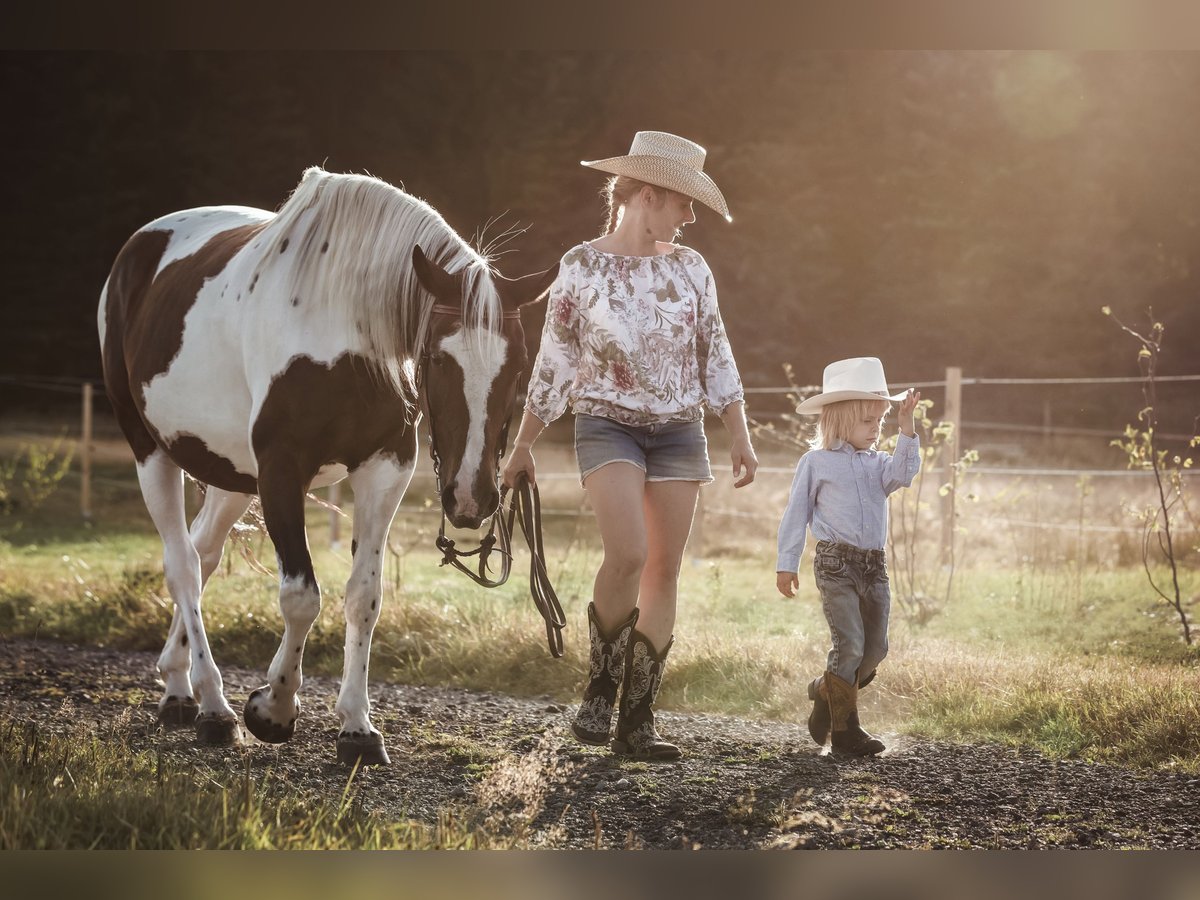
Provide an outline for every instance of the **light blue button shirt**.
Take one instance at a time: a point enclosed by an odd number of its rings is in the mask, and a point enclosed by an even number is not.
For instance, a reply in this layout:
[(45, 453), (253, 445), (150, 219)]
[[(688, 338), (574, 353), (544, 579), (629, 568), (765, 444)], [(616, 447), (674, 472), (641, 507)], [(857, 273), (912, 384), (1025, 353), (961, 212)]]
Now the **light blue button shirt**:
[(857, 450), (844, 441), (831, 449), (811, 449), (799, 461), (791, 488), (789, 500), (779, 528), (777, 572), (797, 572), (806, 540), (806, 528), (810, 526), (815, 539), (844, 543), (863, 549), (884, 549), (888, 524), (887, 496), (900, 488), (909, 486), (920, 469), (921, 459), (919, 438), (899, 433), (895, 455), (875, 450)]

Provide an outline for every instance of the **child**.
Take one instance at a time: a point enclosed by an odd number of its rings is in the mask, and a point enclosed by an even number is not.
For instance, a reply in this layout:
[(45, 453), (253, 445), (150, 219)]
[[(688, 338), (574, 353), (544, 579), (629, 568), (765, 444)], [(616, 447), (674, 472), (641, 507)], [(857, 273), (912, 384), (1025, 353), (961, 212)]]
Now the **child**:
[[(824, 674), (811, 682), (807, 692), (814, 705), (807, 724), (814, 741), (823, 746), (832, 733), (832, 750), (857, 757), (883, 752), (885, 744), (859, 727), (856, 692), (875, 677), (875, 668), (886, 656), (890, 594), (884, 548), (887, 531), (887, 495), (910, 484), (920, 468), (920, 445), (914, 429), (914, 411), (921, 394), (912, 390), (889, 397), (881, 361), (875, 358), (854, 358), (831, 363), (824, 371), (822, 392), (803, 401), (797, 412), (821, 415), (812, 448), (799, 461), (778, 535), (777, 588), (784, 596), (793, 597), (798, 584), (797, 572), (809, 525), (817, 542), (813, 569), (833, 641)], [(898, 441), (895, 456), (874, 449), (891, 400), (900, 401)]]

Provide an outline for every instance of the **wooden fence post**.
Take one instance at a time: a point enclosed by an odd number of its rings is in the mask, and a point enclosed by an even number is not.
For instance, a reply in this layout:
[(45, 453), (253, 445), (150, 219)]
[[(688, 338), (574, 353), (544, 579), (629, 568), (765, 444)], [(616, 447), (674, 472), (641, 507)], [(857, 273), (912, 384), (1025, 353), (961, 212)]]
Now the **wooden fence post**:
[[(944, 481), (954, 487), (955, 472), (954, 465), (958, 459), (962, 442), (961, 434), (962, 408), (962, 368), (949, 366), (946, 370), (946, 383), (945, 408), (942, 420), (951, 425), (951, 432), (943, 446), (943, 469)], [(943, 566), (950, 563), (955, 515), (955, 493), (953, 489), (941, 498), (942, 537), (941, 542), (941, 554)]]
[(82, 387), (82, 417), (80, 446), (81, 460), (81, 513), (84, 520), (92, 519), (91, 497), (92, 446), (93, 440), (93, 385), (86, 381)]

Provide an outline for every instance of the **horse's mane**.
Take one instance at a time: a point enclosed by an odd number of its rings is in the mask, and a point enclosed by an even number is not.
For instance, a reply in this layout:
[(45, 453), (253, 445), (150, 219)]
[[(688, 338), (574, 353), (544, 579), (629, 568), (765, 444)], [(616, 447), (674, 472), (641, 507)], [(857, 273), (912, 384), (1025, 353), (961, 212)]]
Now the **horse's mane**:
[(448, 271), (464, 273), (465, 291), (463, 322), (477, 334), (496, 336), (502, 318), (490, 260), (466, 243), (431, 205), (376, 178), (364, 175), (331, 173), (311, 166), (265, 231), (260, 271), (283, 275), (282, 288), (318, 304), (330, 316), (342, 316), (351, 334), (358, 329), (366, 345), (367, 354), (386, 378), (413, 397), (412, 364), (422, 353), (434, 299), (419, 283), (412, 266), (412, 247), (419, 244), (426, 256)]

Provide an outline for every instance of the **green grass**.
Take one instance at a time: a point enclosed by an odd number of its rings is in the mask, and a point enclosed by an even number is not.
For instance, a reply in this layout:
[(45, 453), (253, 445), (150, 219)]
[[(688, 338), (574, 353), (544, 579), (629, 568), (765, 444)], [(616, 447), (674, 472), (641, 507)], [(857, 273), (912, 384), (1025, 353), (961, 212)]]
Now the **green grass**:
[(0, 849), (468, 849), (507, 845), (476, 826), (466, 825), (447, 813), (435, 827), (407, 820), (393, 821), (363, 811), (357, 803), (352, 774), (341, 797), (312, 796), (268, 773), (258, 777), (232, 763), (222, 770), (180, 761), (159, 753), (137, 752), (124, 741), (119, 727), (103, 738), (82, 730), (63, 735), (41, 733), (11, 719), (0, 717)]
[[(1200, 693), (1200, 646), (1183, 644), (1174, 612), (1153, 597), (1140, 568), (1095, 564), (1087, 570), (994, 557), (959, 572), (954, 599), (922, 626), (894, 610), (889, 658), (877, 682), (862, 693), (863, 719), (878, 727), (963, 740), (999, 740), (1032, 745), (1058, 755), (1200, 770), (1196, 698)], [(501, 589), (483, 590), (438, 562), (432, 543), (437, 519), (430, 515), (400, 515), (391, 542), (405, 553), (387, 556), (386, 594), (372, 654), (372, 679), (441, 684), (574, 700), (585, 673), (584, 612), (600, 555), (589, 519), (547, 518), (548, 566), (569, 620), (564, 659), (548, 656), (541, 622), (528, 595), (525, 550), (519, 547), (512, 580)], [(775, 593), (771, 546), (756, 555), (731, 553), (697, 563), (688, 558), (681, 572), (678, 635), (660, 701), (668, 709), (718, 712), (802, 722), (808, 712), (804, 684), (823, 668), (828, 636), (812, 578), (806, 568), (798, 597), (787, 602)], [(51, 637), (84, 643), (159, 650), (171, 616), (161, 577), (161, 548), (135, 492), (114, 490), (96, 526), (79, 524), (66, 491), (20, 521), (0, 544), (0, 634)], [(281, 635), (274, 580), (255, 571), (235, 552), (230, 552), (205, 592), (205, 619), (215, 655), (223, 663), (265, 668)], [(349, 569), (349, 550), (328, 550), (328, 512), (309, 507), (310, 538), (325, 605), (310, 638), (304, 662), (310, 672), (339, 675), (342, 663), (342, 586)], [(1185, 597), (1200, 594), (1200, 574), (1189, 569), (1183, 572)], [(273, 558), (270, 543), (262, 543), (261, 558)]]

